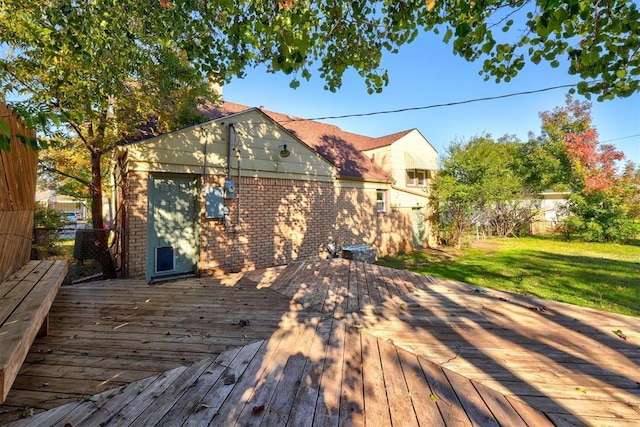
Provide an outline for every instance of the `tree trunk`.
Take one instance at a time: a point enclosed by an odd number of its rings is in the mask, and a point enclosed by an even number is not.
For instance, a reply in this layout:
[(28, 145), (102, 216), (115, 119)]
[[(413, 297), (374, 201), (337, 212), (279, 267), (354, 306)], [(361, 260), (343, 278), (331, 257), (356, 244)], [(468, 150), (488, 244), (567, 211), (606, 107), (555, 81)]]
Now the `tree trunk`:
[(92, 200), (91, 210), (92, 214), (92, 224), (94, 231), (94, 243), (96, 254), (96, 260), (100, 263), (104, 278), (111, 279), (116, 277), (115, 266), (108, 245), (108, 232), (104, 227), (102, 208), (102, 198), (101, 153), (92, 151), (91, 154), (92, 176), (92, 181), (90, 189)]

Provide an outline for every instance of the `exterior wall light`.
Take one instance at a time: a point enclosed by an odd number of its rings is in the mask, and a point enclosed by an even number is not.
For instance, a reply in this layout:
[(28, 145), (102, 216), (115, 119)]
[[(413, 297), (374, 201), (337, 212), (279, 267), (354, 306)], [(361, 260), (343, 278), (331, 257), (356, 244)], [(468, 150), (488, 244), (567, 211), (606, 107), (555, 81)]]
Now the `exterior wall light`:
[(278, 147), (280, 148), (280, 152), (279, 153), (280, 157), (285, 158), (289, 157), (291, 153), (287, 148), (287, 145), (285, 144)]

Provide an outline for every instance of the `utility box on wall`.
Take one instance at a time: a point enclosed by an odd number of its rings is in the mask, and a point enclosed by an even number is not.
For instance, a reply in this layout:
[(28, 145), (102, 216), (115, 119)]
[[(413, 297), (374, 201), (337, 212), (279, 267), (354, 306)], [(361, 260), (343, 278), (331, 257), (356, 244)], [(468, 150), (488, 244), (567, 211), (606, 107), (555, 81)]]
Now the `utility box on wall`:
[(224, 203), (224, 192), (223, 188), (219, 187), (207, 187), (205, 191), (205, 210), (206, 218), (222, 219), (226, 215), (227, 209)]
[(229, 199), (234, 199), (235, 197), (236, 189), (235, 184), (233, 180), (229, 178), (227, 178), (224, 184), (224, 198)]

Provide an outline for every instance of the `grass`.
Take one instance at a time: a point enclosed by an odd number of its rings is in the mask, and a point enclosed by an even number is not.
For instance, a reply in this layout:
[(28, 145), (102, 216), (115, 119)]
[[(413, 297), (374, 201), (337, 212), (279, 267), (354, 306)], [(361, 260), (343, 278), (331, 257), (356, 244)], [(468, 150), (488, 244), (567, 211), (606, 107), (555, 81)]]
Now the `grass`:
[(455, 251), (422, 253), (418, 252), (380, 259), (379, 264), (390, 267), (401, 268), (427, 275), (460, 281), (480, 286), (544, 298), (607, 311), (640, 317), (640, 246), (566, 241), (547, 236), (483, 241), (471, 248)]

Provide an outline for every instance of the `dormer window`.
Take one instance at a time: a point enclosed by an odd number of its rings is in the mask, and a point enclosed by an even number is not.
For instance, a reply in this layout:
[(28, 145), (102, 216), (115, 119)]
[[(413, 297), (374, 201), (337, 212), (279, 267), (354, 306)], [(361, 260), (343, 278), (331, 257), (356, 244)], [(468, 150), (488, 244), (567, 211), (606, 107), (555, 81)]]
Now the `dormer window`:
[(406, 185), (409, 187), (427, 187), (427, 180), (428, 174), (427, 170), (417, 169), (407, 169), (406, 172)]
[(417, 152), (404, 152), (404, 163), (406, 174), (406, 187), (417, 187), (426, 188), (428, 185), (428, 179), (433, 177), (433, 173), (435, 170), (435, 159), (432, 159)]

